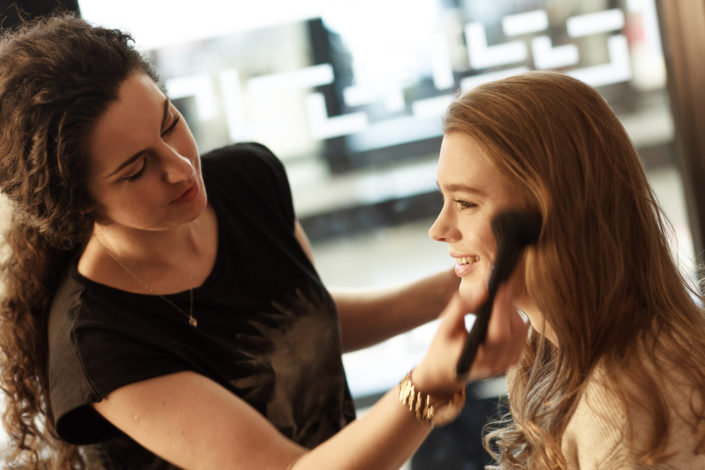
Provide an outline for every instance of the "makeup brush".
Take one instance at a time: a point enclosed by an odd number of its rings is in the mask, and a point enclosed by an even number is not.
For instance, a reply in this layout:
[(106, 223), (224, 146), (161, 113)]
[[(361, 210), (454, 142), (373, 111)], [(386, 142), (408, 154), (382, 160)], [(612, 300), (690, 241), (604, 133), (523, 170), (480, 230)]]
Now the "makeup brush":
[(509, 278), (523, 250), (526, 246), (537, 242), (542, 223), (538, 214), (521, 210), (512, 210), (497, 214), (490, 224), (497, 243), (497, 254), (488, 283), (488, 297), (476, 313), (476, 317), (462, 351), (456, 367), (457, 375), (461, 376), (468, 372), (480, 345), (484, 342), (486, 335), (495, 297), (499, 286)]

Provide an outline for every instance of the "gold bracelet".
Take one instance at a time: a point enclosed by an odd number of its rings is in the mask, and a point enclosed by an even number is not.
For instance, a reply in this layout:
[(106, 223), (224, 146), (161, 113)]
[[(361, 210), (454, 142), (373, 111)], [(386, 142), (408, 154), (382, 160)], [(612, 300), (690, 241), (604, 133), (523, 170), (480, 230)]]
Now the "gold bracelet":
[(461, 412), (465, 402), (466, 397), (464, 388), (460, 391), (455, 393), (448, 399), (441, 400), (416, 389), (411, 378), (412, 371), (410, 371), (399, 384), (400, 391), (399, 396), (401, 402), (415, 417), (418, 422), (434, 426), (442, 426), (454, 420)]

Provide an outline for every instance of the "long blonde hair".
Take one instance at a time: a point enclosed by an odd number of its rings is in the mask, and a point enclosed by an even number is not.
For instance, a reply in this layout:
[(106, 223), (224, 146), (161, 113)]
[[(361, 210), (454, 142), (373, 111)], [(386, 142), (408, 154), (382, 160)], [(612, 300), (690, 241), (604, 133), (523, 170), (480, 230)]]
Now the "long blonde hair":
[[(696, 393), (705, 394), (705, 330), (702, 311), (693, 300), (698, 295), (680, 273), (669, 248), (668, 225), (649, 184), (636, 151), (621, 123), (601, 96), (594, 89), (577, 80), (556, 72), (532, 72), (480, 86), (462, 95), (448, 108), (443, 131), (461, 131), (481, 143), (500, 172), (506, 175), (530, 206), (542, 214), (543, 226), (538, 245), (527, 252), (526, 287), (555, 335), (560, 349), (533, 330), (519, 365), (509, 377), (511, 419), (486, 437), (486, 445), (504, 468), (565, 468), (565, 460), (560, 447), (561, 436), (591, 373), (599, 363), (626, 411), (628, 403), (640, 403), (653, 425), (645, 448), (633, 449), (644, 463), (657, 462), (663, 455), (668, 442), (669, 403), (663, 394), (655, 393), (664, 376), (681, 379), (686, 376)], [(698, 425), (700, 443), (705, 442), (704, 410), (693, 408), (692, 424)], [(627, 423), (616, 423), (626, 434), (627, 443), (635, 430), (627, 413)]]

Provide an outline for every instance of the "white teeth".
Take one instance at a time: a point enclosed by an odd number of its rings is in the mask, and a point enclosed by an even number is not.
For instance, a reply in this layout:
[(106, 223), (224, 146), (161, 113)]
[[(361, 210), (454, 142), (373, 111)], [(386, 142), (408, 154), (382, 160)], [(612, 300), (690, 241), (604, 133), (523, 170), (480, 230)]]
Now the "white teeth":
[(479, 261), (479, 256), (475, 255), (474, 255), (467, 257), (463, 257), (457, 258), (457, 264), (461, 265), (470, 264), (470, 263)]

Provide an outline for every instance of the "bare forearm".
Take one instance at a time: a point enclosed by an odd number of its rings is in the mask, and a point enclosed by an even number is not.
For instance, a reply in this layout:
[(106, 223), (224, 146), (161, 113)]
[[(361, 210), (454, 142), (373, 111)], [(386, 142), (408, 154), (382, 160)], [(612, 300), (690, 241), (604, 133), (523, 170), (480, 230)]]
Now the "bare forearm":
[(449, 270), (400, 287), (374, 291), (346, 290), (333, 290), (332, 293), (340, 313), (344, 351), (350, 351), (369, 346), (437, 318), (451, 296), (457, 289), (458, 281), (454, 274)]
[(363, 416), (314, 449), (308, 450), (285, 438), (273, 424), (241, 398), (211, 379), (190, 371), (179, 372), (141, 381), (121, 387), (93, 405), (96, 411), (148, 450), (181, 468), (196, 470), (242, 468), (277, 470), (342, 469), (397, 469), (411, 456), (431, 430), (428, 421), (441, 424), (454, 418), (462, 408), (462, 391), (468, 380), (497, 374), (516, 362), (526, 342), (527, 326), (512, 306), (508, 288), (499, 289), (485, 342), (481, 345), (470, 373), (465, 377), (457, 377), (455, 366), (467, 336), (464, 319), (467, 309), (459, 295), (455, 295), (442, 311), (437, 330), (424, 357), (405, 380), (402, 397), (405, 403), (421, 404), (412, 414), (399, 398), (400, 388), (396, 386), (381, 399)]
[(398, 396), (399, 390), (396, 386), (381, 399), (363, 416), (350, 424), (329, 440), (299, 458), (293, 466), (291, 470), (305, 470), (326, 468), (340, 470), (350, 470), (384, 469), (397, 470), (410, 458), (432, 429), (430, 425), (419, 423), (411, 413), (400, 402)]

